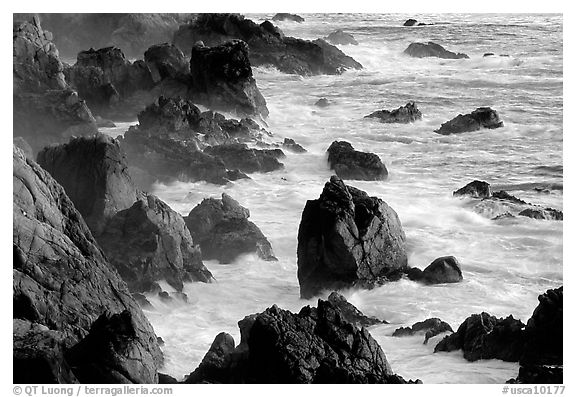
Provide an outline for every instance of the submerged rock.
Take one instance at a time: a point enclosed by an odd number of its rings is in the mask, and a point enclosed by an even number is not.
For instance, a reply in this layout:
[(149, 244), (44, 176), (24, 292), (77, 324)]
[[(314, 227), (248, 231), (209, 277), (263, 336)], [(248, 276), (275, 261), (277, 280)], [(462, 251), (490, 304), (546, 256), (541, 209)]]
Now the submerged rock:
[(362, 69), (361, 65), (352, 58), (346, 55), (334, 46), (320, 39), (312, 41), (304, 40), (286, 36), (268, 20), (259, 25), (237, 14), (202, 14), (193, 21), (180, 27), (174, 36), (174, 44), (186, 52), (196, 43), (201, 40), (207, 46), (219, 45), (233, 39), (243, 40), (249, 47), (250, 63), (255, 66), (270, 65), (274, 66), (282, 72), (304, 75), (331, 74), (340, 74), (347, 69)]
[(216, 259), (223, 263), (231, 263), (241, 254), (256, 252), (260, 258), (270, 261), (276, 261), (271, 245), (257, 226), (252, 222), (248, 220), (250, 214), (249, 210), (242, 206), (224, 192), (221, 199), (209, 198), (204, 200), (193, 209), (185, 219), (186, 224), (192, 236), (200, 245), (204, 259)]
[(412, 57), (420, 58), (427, 57), (435, 57), (447, 59), (467, 59), (470, 57), (463, 53), (455, 53), (447, 50), (440, 45), (432, 42), (426, 43), (411, 43), (404, 51), (404, 53)]
[(296, 14), (284, 13), (276, 13), (272, 18), (273, 21), (291, 21), (300, 23), (305, 21), (306, 20), (302, 17)]
[(338, 289), (353, 286), (369, 287), (396, 277), (407, 268), (407, 261), (405, 235), (396, 212), (379, 198), (368, 196), (365, 192), (347, 185), (336, 176), (332, 176), (325, 186), (320, 198), (316, 200), (308, 200), (302, 214), (298, 235), (298, 276), (302, 298), (311, 298), (325, 289)]
[(258, 314), (250, 316), (239, 322), (241, 334), (241, 343), (230, 352), (233, 341), (229, 335), (218, 335), (210, 350), (200, 366), (187, 380), (191, 383), (323, 383), (408, 383), (401, 377), (394, 374), (381, 348), (365, 328), (358, 328), (344, 319), (339, 309), (328, 301), (318, 300), (318, 308), (304, 307), (297, 315), (279, 308), (275, 305)]
[(388, 172), (381, 160), (376, 154), (357, 151), (353, 148), (351, 144), (345, 141), (334, 141), (327, 150), (328, 154), (328, 162), (330, 169), (334, 170), (338, 177), (345, 179), (368, 180), (386, 180), (388, 176)]
[(320, 98), (320, 99), (316, 101), (314, 105), (318, 107), (323, 108), (327, 107), (331, 104), (330, 101), (329, 102), (327, 98)]
[(351, 34), (347, 33), (340, 29), (339, 29), (330, 33), (328, 36), (324, 37), (324, 39), (332, 44), (337, 45), (359, 45), (355, 38)]
[(475, 198), (488, 198), (492, 196), (491, 186), (486, 182), (477, 180), (473, 180), (475, 181), (469, 183), (465, 186), (453, 192), (453, 196), (469, 196)]
[(423, 321), (413, 324), (412, 327), (402, 327), (395, 330), (392, 336), (398, 337), (407, 336), (411, 336), (417, 333), (425, 333), (425, 339), (423, 343), (427, 344), (429, 339), (435, 336), (445, 332), (454, 332), (450, 325), (438, 318), (430, 318)]
[[(157, 383), (157, 368), (161, 365), (162, 355), (152, 328), (120, 277), (105, 258), (81, 216), (65, 193), (63, 188), (43, 169), (30, 159), (26, 159), (19, 149), (14, 149), (13, 156), (13, 333), (14, 383), (72, 382), (81, 379), (81, 375), (75, 373), (76, 368), (68, 362), (67, 353), (88, 334), (94, 323), (104, 313), (119, 313), (129, 311), (134, 329), (128, 349), (117, 351), (118, 360), (112, 366), (115, 371), (121, 372), (127, 381), (141, 383)], [(109, 378), (95, 378), (95, 383), (108, 383)], [(97, 351), (93, 359), (101, 360), (103, 352)]]
[(464, 115), (460, 114), (452, 120), (442, 124), (440, 128), (434, 132), (443, 135), (448, 135), (457, 133), (470, 132), (479, 130), (482, 128), (493, 129), (503, 127), (503, 122), (501, 121), (497, 112), (488, 107), (480, 107), (473, 111), (472, 113)]
[(345, 320), (358, 327), (358, 328), (367, 327), (378, 324), (388, 324), (388, 322), (384, 320), (380, 320), (374, 317), (367, 316), (365, 315), (353, 305), (347, 301), (345, 297), (340, 294), (336, 292), (333, 292), (329, 295), (327, 300), (339, 310), (344, 320)]
[(413, 122), (422, 118), (422, 114), (415, 104), (416, 103), (412, 101), (403, 106), (391, 111), (387, 110), (379, 110), (372, 113), (364, 117), (366, 118), (375, 118), (379, 119), (382, 123), (409, 123)]

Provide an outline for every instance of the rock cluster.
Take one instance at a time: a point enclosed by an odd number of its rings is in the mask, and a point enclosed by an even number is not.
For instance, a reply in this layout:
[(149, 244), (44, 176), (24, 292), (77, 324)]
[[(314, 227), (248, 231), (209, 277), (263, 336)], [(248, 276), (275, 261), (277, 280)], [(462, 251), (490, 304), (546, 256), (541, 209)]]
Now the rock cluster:
[(368, 180), (386, 180), (388, 176), (388, 172), (381, 160), (376, 154), (363, 152), (355, 150), (351, 144), (345, 141), (334, 141), (327, 150), (328, 156), (328, 162), (330, 169), (334, 170), (337, 176), (343, 179)]
[(425, 339), (423, 343), (427, 344), (429, 339), (435, 336), (445, 332), (453, 332), (453, 330), (449, 324), (445, 322), (438, 318), (430, 318), (423, 321), (414, 324), (410, 327), (403, 327), (396, 329), (392, 335), (396, 337), (411, 336), (418, 333), (425, 333)]
[(422, 118), (422, 114), (415, 104), (416, 103), (412, 101), (403, 106), (391, 111), (387, 110), (379, 110), (372, 113), (364, 117), (366, 118), (376, 118), (380, 121), (384, 123), (409, 123), (413, 122)]

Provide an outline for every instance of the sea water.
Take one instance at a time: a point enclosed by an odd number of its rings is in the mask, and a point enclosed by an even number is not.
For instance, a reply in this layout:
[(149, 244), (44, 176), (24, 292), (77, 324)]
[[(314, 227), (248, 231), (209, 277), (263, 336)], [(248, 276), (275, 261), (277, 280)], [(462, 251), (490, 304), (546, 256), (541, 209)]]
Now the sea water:
[[(406, 378), (418, 378), (427, 383), (501, 383), (517, 375), (518, 364), (494, 360), (466, 361), (460, 352), (432, 353), (441, 335), (423, 345), (423, 335), (392, 339), (394, 329), (437, 316), (457, 328), (467, 316), (484, 311), (499, 317), (511, 315), (526, 322), (538, 303), (537, 295), (563, 284), (562, 253), (563, 222), (537, 220), (521, 217), (505, 221), (490, 220), (500, 209), (481, 210), (472, 199), (453, 198), (452, 192), (475, 179), (489, 182), (495, 190), (501, 188), (526, 201), (563, 210), (562, 120), (563, 116), (563, 21), (561, 15), (436, 14), (414, 15), (390, 14), (305, 14), (305, 23), (278, 22), (285, 35), (308, 39), (323, 37), (338, 28), (354, 35), (359, 44), (338, 47), (365, 67), (336, 76), (305, 77), (283, 74), (272, 68), (254, 68), (254, 75), (270, 111), (266, 128), (275, 135), (270, 142), (292, 137), (309, 151), (303, 155), (287, 152), (283, 170), (257, 175), (223, 187), (202, 182), (154, 185), (153, 192), (184, 216), (205, 197), (219, 197), (224, 191), (250, 210), (251, 218), (269, 239), (279, 262), (266, 262), (248, 254), (228, 265), (204, 261), (217, 280), (213, 284), (191, 283), (184, 286), (189, 302), (164, 303), (150, 295), (154, 309), (144, 311), (165, 343), (165, 373), (181, 379), (196, 368), (216, 335), (225, 330), (239, 342), (238, 320), (274, 305), (296, 312), (304, 305), (316, 305), (316, 299), (300, 300), (297, 276), (297, 231), (306, 200), (317, 199), (331, 174), (326, 161), (326, 150), (333, 140), (347, 140), (358, 150), (379, 154), (390, 174), (384, 182), (350, 181), (346, 182), (384, 200), (398, 213), (407, 237), (409, 265), (423, 268), (439, 256), (454, 255), (462, 265), (464, 281), (456, 284), (425, 286), (404, 279), (370, 290), (346, 290), (341, 292), (364, 313), (391, 322), (370, 328), (370, 333), (380, 343), (394, 371)], [(443, 137), (433, 132), (445, 121), (487, 105), (498, 111), (505, 127)], [(413, 99), (424, 116), (413, 124), (385, 124), (362, 117), (379, 109), (393, 110)], [(412, 42), (434, 41), (451, 51), (468, 53), (470, 59), (411, 58), (401, 53)], [(435, 25), (418, 27), (401, 27), (408, 18)], [(313, 106), (323, 96), (331, 103), (326, 109)], [(273, 15), (246, 15), (258, 23)], [(537, 192), (534, 187), (546, 187), (546, 193)], [(497, 55), (483, 57), (488, 51)]]

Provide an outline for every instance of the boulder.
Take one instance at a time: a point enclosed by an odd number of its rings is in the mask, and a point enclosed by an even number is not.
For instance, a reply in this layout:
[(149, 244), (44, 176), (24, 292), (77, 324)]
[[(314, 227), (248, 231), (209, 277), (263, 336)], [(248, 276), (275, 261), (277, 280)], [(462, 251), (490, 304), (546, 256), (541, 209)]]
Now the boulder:
[(455, 283), (463, 280), (462, 273), (458, 260), (453, 256), (444, 256), (436, 259), (427, 267), (422, 271), (417, 268), (412, 268), (408, 273), (408, 277), (412, 280), (421, 282), (425, 284)]
[(241, 254), (256, 252), (261, 259), (272, 261), (277, 260), (270, 244), (258, 227), (248, 219), (250, 215), (248, 210), (224, 192), (221, 199), (209, 198), (204, 200), (193, 209), (185, 219), (186, 224), (194, 240), (198, 242), (201, 248), (204, 259), (216, 259), (223, 263), (231, 263)]
[(324, 39), (334, 45), (358, 45), (358, 43), (355, 39), (352, 34), (346, 33), (342, 29), (338, 29), (330, 33), (328, 36), (324, 37)]
[(387, 110), (379, 110), (372, 113), (364, 117), (366, 118), (376, 118), (380, 121), (384, 123), (409, 123), (413, 122), (422, 118), (422, 114), (415, 104), (416, 103), (412, 101), (403, 106), (391, 111)]
[(193, 45), (190, 62), (191, 80), (193, 88), (193, 96), (195, 100), (211, 108), (232, 111), (242, 115), (260, 115), (264, 117), (268, 117), (268, 110), (266, 106), (266, 101), (258, 89), (252, 74), (251, 64), (248, 58), (248, 45), (240, 40), (233, 40), (210, 48), (203, 45)]
[(450, 325), (438, 318), (430, 318), (423, 321), (413, 324), (412, 327), (402, 327), (395, 330), (392, 336), (396, 337), (411, 336), (418, 333), (425, 333), (425, 339), (423, 343), (427, 344), (429, 339), (435, 336), (445, 332), (454, 332)]
[(403, 25), (404, 26), (415, 26), (417, 24), (417, 20), (411, 18), (407, 20), (406, 20)]
[(191, 384), (200, 383), (222, 383), (230, 377), (228, 367), (230, 364), (230, 356), (235, 348), (235, 342), (232, 336), (226, 333), (222, 332), (217, 335), (205, 356), (199, 366), (185, 379), (185, 383)]
[(291, 21), (301, 23), (305, 21), (305, 19), (299, 15), (287, 13), (276, 13), (272, 18), (273, 21)]
[(473, 111), (472, 113), (464, 115), (460, 114), (458, 116), (447, 122), (442, 124), (440, 128), (434, 131), (435, 132), (442, 135), (448, 135), (458, 133), (477, 131), (482, 128), (493, 129), (503, 127), (503, 122), (501, 121), (497, 112), (488, 107), (480, 107)]
[[(128, 310), (135, 330), (129, 342), (129, 349), (116, 352), (118, 360), (113, 367), (130, 381), (140, 383), (157, 383), (157, 369), (162, 361), (162, 354), (151, 326), (119, 275), (107, 261), (81, 216), (63, 189), (46, 171), (15, 148), (13, 154), (13, 301), (14, 335), (13, 346), (15, 383), (71, 382), (82, 377), (67, 360), (67, 352), (86, 337), (96, 320), (105, 313), (119, 313)], [(107, 379), (94, 379), (96, 383), (107, 383)]]
[(198, 369), (192, 375), (207, 373), (206, 377), (194, 376), (190, 381), (196, 383), (206, 382), (215, 383), (270, 383), (274, 384), (313, 383), (407, 383), (402, 377), (394, 374), (381, 348), (365, 328), (358, 328), (344, 319), (339, 309), (330, 302), (318, 300), (318, 308), (304, 307), (297, 315), (279, 308), (275, 305), (258, 314), (250, 316), (240, 322), (241, 343), (230, 353), (232, 339), (228, 337), (224, 348), (218, 348), (217, 339), (203, 362), (214, 363), (209, 367), (210, 371)]
[(450, 351), (462, 349), (464, 354), (464, 358), (470, 361), (476, 361), (482, 359), (498, 359), (513, 362), (518, 361), (523, 352), (524, 344), (524, 338), (523, 329), (525, 325), (519, 320), (515, 319), (511, 316), (504, 318), (497, 318), (483, 311), (481, 314), (474, 314), (467, 318), (460, 326), (457, 331), (441, 340), (435, 347), (434, 352), (446, 351)]
[(129, 208), (118, 212), (109, 220), (98, 240), (111, 263), (118, 271), (133, 292), (144, 292), (150, 289), (153, 282), (164, 279), (178, 291), (182, 291), (184, 281), (212, 282), (213, 278), (210, 272), (204, 267), (199, 247), (194, 242), (181, 215), (172, 210), (169, 206), (154, 196), (149, 194), (137, 201)]
[(469, 183), (463, 187), (453, 192), (453, 196), (469, 196), (475, 198), (488, 198), (492, 196), (491, 188), (489, 183), (483, 181), (475, 180)]
[(186, 52), (197, 42), (201, 41), (208, 46), (219, 45), (233, 39), (238, 39), (244, 41), (250, 49), (248, 55), (253, 66), (271, 65), (276, 67), (282, 72), (304, 75), (331, 74), (340, 74), (349, 69), (362, 69), (361, 65), (352, 58), (347, 56), (337, 48), (321, 39), (311, 41), (287, 37), (268, 20), (259, 25), (237, 14), (202, 14), (194, 20), (187, 24), (181, 26), (175, 34), (173, 43)]
[(103, 134), (99, 134), (95, 136), (75, 138), (62, 145), (44, 148), (38, 155), (38, 163), (46, 170), (63, 186), (66, 192), (86, 222), (93, 235), (97, 238), (105, 227), (107, 221), (119, 211), (129, 208), (140, 196), (128, 172), (125, 156), (117, 140)]
[(334, 170), (337, 176), (344, 179), (369, 180), (386, 180), (388, 176), (388, 172), (381, 160), (376, 154), (363, 152), (354, 150), (353, 146), (349, 143), (345, 141), (334, 141), (327, 150), (328, 154), (328, 162), (330, 169)]
[(536, 207), (530, 208), (525, 209), (518, 213), (519, 216), (523, 216), (535, 219), (548, 220), (563, 220), (563, 212), (552, 208), (547, 208)]
[(289, 138), (285, 138), (282, 144), (282, 148), (297, 153), (303, 153), (307, 152), (307, 150), (303, 148), (300, 144), (296, 143), (293, 139)]
[(316, 101), (314, 105), (318, 107), (323, 108), (327, 107), (331, 104), (330, 101), (329, 102), (327, 98), (320, 98), (320, 99)]
[(165, 79), (171, 79), (180, 78), (186, 75), (190, 72), (188, 63), (182, 51), (172, 44), (164, 43), (162, 44), (156, 44), (147, 49), (144, 53), (144, 61), (149, 68), (151, 73), (152, 80), (157, 83)]
[(227, 169), (237, 169), (245, 173), (262, 172), (270, 172), (285, 168), (284, 165), (277, 159), (285, 157), (284, 153), (279, 149), (254, 149), (250, 148), (245, 144), (230, 144), (211, 146), (204, 149), (204, 153), (222, 160)]
[(380, 320), (374, 317), (364, 315), (364, 314), (353, 305), (347, 301), (345, 297), (336, 292), (332, 292), (328, 297), (327, 301), (339, 310), (343, 319), (359, 328), (372, 326), (378, 324), (388, 324), (388, 322), (384, 320)]
[(447, 50), (440, 45), (432, 42), (426, 43), (411, 43), (404, 51), (404, 53), (412, 57), (420, 58), (427, 57), (436, 57), (446, 59), (467, 59), (470, 57), (463, 53), (455, 53)]
[(396, 212), (379, 198), (369, 196), (363, 191), (347, 185), (337, 176), (332, 176), (318, 200), (308, 200), (302, 214), (298, 235), (298, 278), (302, 298), (311, 298), (326, 289), (336, 290), (352, 286), (369, 287), (396, 278), (407, 269), (406, 243), (405, 235)]

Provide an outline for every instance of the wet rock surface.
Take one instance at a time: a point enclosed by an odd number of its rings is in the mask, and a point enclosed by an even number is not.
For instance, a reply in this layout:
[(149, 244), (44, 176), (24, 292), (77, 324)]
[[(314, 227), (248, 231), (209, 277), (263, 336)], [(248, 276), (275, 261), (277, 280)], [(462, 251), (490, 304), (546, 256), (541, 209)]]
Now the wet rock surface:
[(364, 117), (366, 118), (376, 118), (380, 121), (384, 123), (409, 123), (413, 122), (422, 118), (422, 114), (414, 102), (409, 102), (404, 106), (402, 106), (397, 109), (391, 111), (387, 110), (379, 110), (372, 113)]
[(345, 141), (334, 141), (327, 150), (328, 154), (328, 163), (331, 169), (335, 171), (337, 176), (344, 179), (369, 180), (386, 180), (388, 176), (388, 172), (381, 160), (376, 154), (363, 152), (355, 150), (351, 144)]
[(239, 144), (230, 144), (211, 146), (204, 149), (204, 153), (222, 160), (225, 165), (228, 169), (237, 169), (245, 173), (264, 172), (270, 172), (283, 169), (284, 165), (277, 159), (285, 157), (284, 153), (279, 149), (254, 149), (250, 148), (245, 144), (237, 143)]
[(355, 325), (359, 328), (363, 327), (367, 327), (378, 324), (387, 324), (388, 322), (384, 320), (380, 320), (374, 317), (364, 315), (361, 311), (356, 308), (355, 306), (348, 302), (344, 296), (336, 292), (332, 292), (328, 297), (327, 301), (336, 307), (340, 312), (344, 320), (348, 321), (350, 323)]
[(410, 336), (414, 335), (418, 333), (424, 333), (425, 335), (424, 344), (427, 344), (429, 339), (435, 336), (445, 332), (453, 332), (453, 330), (449, 324), (445, 322), (438, 318), (430, 318), (423, 321), (415, 323), (410, 327), (403, 327), (396, 329), (392, 335), (396, 337)]
[(296, 14), (284, 13), (276, 13), (272, 18), (273, 21), (291, 21), (301, 23), (305, 21), (306, 20), (302, 17)]
[(500, 119), (498, 113), (489, 107), (480, 107), (473, 111), (472, 113), (464, 115), (460, 114), (448, 122), (442, 124), (440, 128), (434, 132), (443, 135), (447, 135), (460, 133), (477, 131), (483, 128), (492, 129), (503, 127), (503, 123)]
[(492, 196), (491, 186), (487, 182), (476, 180), (469, 183), (465, 186), (453, 192), (453, 196), (469, 196), (475, 198), (488, 198)]
[(358, 43), (352, 34), (347, 33), (340, 29), (339, 29), (330, 33), (328, 36), (324, 37), (324, 40), (334, 45), (358, 45)]
[(447, 50), (440, 45), (432, 42), (426, 43), (411, 43), (404, 51), (404, 53), (412, 57), (420, 58), (429, 57), (436, 57), (446, 59), (467, 59), (470, 57), (463, 53), (455, 53)]
[(436, 259), (428, 266), (423, 271), (417, 268), (411, 268), (408, 272), (408, 278), (412, 280), (427, 284), (454, 283), (462, 281), (463, 279), (461, 268), (457, 259), (453, 256), (445, 256)]

